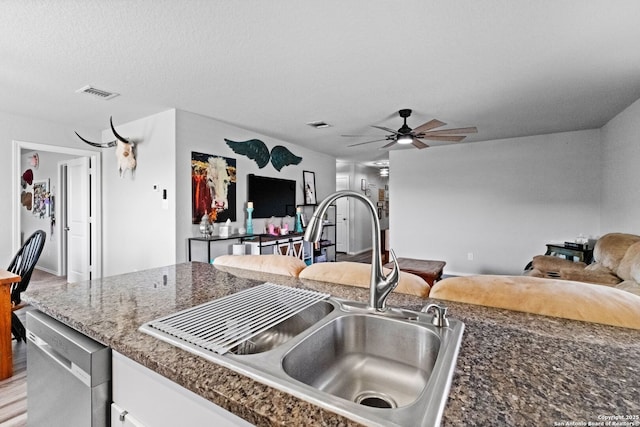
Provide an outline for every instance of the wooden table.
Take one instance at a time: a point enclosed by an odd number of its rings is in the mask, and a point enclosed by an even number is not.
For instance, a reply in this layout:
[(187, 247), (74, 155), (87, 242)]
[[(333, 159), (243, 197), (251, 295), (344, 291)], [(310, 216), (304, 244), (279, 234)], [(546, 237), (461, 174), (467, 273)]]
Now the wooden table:
[[(405, 258), (398, 258), (397, 260), (401, 271), (403, 271), (420, 276), (422, 278), (429, 283), (432, 287), (436, 281), (441, 279), (443, 269), (447, 262), (441, 261), (425, 260)], [(384, 265), (385, 268), (393, 268), (393, 263), (391, 262)]]
[(11, 298), (11, 284), (21, 281), (21, 277), (6, 270), (0, 269), (0, 380), (11, 377), (13, 373), (13, 368), (11, 334), (11, 315), (12, 311)]

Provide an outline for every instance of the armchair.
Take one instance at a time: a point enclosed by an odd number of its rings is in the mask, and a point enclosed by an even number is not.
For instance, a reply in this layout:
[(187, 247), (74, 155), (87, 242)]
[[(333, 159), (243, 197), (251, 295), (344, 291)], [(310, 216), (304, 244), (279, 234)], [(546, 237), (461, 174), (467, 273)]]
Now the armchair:
[(547, 278), (556, 278), (616, 287), (640, 295), (640, 236), (631, 234), (619, 233), (610, 233), (601, 237), (597, 242), (594, 248), (594, 262), (589, 265), (579, 262), (573, 262), (552, 256), (540, 255), (533, 258), (531, 271), (526, 272), (528, 276)]

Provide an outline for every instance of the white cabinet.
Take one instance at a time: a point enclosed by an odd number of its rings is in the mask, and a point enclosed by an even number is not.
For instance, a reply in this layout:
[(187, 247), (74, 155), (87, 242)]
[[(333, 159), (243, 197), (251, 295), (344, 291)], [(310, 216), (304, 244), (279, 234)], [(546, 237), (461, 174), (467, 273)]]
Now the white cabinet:
[(134, 417), (125, 410), (119, 406), (112, 402), (111, 407), (111, 426), (114, 427), (146, 427)]
[(168, 427), (183, 426), (250, 427), (250, 423), (160, 375), (114, 351), (112, 351), (112, 388), (113, 404), (111, 408), (111, 416), (112, 426), (121, 427)]

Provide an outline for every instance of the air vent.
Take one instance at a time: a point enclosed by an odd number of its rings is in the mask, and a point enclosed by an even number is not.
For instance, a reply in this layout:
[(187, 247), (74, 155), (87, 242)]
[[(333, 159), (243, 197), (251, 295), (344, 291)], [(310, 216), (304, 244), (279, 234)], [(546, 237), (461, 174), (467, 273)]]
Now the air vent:
[(329, 127), (331, 126), (327, 123), (323, 121), (316, 121), (307, 123), (306, 124), (317, 129), (320, 129)]
[(116, 93), (103, 90), (88, 85), (78, 90), (77, 89), (76, 93), (83, 93), (91, 95), (104, 100), (108, 100), (120, 95)]

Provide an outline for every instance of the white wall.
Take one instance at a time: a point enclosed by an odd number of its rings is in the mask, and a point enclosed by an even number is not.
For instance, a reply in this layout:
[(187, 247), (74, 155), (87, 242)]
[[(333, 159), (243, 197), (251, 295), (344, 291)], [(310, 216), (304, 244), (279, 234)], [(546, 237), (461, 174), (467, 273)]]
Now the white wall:
[(640, 161), (640, 99), (614, 118), (602, 128), (602, 168), (601, 227), (602, 234), (610, 232), (625, 232), (635, 234), (640, 234), (640, 177), (639, 169)]
[[(212, 119), (184, 112), (169, 111), (124, 124), (116, 123), (116, 129), (124, 136), (141, 142), (136, 146), (138, 165), (134, 176), (119, 177), (113, 149), (103, 149), (103, 276), (171, 264), (186, 260), (186, 238), (198, 235), (197, 226), (191, 224), (191, 193), (190, 166), (191, 150), (237, 158), (239, 174), (237, 206), (240, 221), (244, 224), (244, 208), (246, 200), (246, 177), (248, 173), (292, 179), (302, 182), (302, 170), (316, 171), (316, 186), (319, 200), (335, 190), (335, 158), (225, 124)], [(107, 142), (114, 139), (110, 129), (73, 128), (28, 118), (0, 113), (0, 197), (12, 202), (12, 141), (16, 140), (71, 148), (92, 149), (75, 136), (74, 129), (90, 140)], [(224, 143), (224, 137), (239, 140), (257, 137), (265, 141), (268, 146), (283, 145), (304, 158), (300, 165), (285, 167), (279, 174), (271, 165), (259, 170), (252, 160), (235, 154)], [(0, 265), (8, 265), (13, 255), (11, 227), (0, 227)], [(5, 224), (12, 224), (13, 203), (2, 203), (0, 207), (0, 221)], [(168, 190), (167, 210), (163, 208), (162, 189)], [(180, 132), (176, 131), (176, 116), (180, 118)], [(154, 185), (158, 185), (159, 191), (152, 190)], [(298, 198), (302, 201), (301, 189)]]
[[(46, 242), (37, 264), (38, 268), (53, 274), (58, 274), (58, 264), (60, 255), (58, 241), (60, 237), (58, 229), (52, 233), (53, 228), (51, 221), (51, 217), (40, 218), (33, 215), (33, 210), (28, 210), (22, 205), (20, 209), (21, 218), (20, 222), (21, 226), (22, 240), (26, 239), (34, 232), (39, 229), (45, 231), (46, 235)], [(58, 207), (55, 202), (60, 200), (60, 190), (57, 186), (59, 173), (58, 168), (58, 162), (64, 161), (74, 158), (74, 156), (64, 154), (41, 151), (23, 150), (21, 157), (21, 174), (29, 168), (33, 171), (34, 181), (48, 180), (51, 194), (54, 196), (54, 203), (53, 213), (56, 220), (59, 220)], [(30, 165), (29, 160), (35, 152), (39, 158), (39, 165), (37, 169)], [(33, 185), (28, 185), (24, 191), (33, 193)]]
[[(247, 175), (252, 174), (294, 180), (298, 181), (297, 204), (303, 204), (302, 183), (303, 170), (315, 172), (316, 191), (319, 202), (335, 190), (336, 163), (335, 158), (276, 139), (220, 122), (210, 118), (188, 112), (177, 111), (176, 134), (177, 153), (176, 157), (177, 207), (176, 219), (177, 225), (176, 251), (178, 263), (187, 260), (187, 237), (199, 237), (198, 224), (192, 224), (191, 183), (191, 152), (193, 151), (236, 159), (237, 176), (236, 189), (236, 201), (237, 221), (231, 224), (234, 229), (245, 225), (246, 217), (247, 187)], [(303, 158), (301, 164), (285, 166), (279, 173), (270, 163), (260, 170), (253, 160), (232, 151), (225, 142), (224, 138), (236, 141), (243, 141), (254, 138), (262, 140), (270, 150), (274, 145), (283, 145), (295, 154)], [(194, 243), (192, 256), (194, 260), (206, 260), (206, 246), (202, 243)], [(212, 257), (228, 252), (231, 242), (223, 242), (212, 245)], [(265, 221), (254, 219), (254, 232), (260, 232)]]
[(0, 204), (0, 223), (5, 225), (0, 228), (0, 266), (7, 267), (15, 252), (12, 246), (12, 232), (11, 228), (14, 202), (20, 203), (13, 200), (12, 175), (13, 166), (12, 147), (14, 140), (19, 141), (83, 149), (88, 149), (89, 146), (79, 141), (73, 132), (76, 130), (87, 138), (98, 140), (99, 131), (95, 129), (80, 128), (74, 129), (70, 127), (23, 116), (12, 115), (0, 112), (0, 200), (6, 201)]
[(556, 134), (434, 147), (423, 150), (399, 150), (390, 152), (390, 241), (398, 256), (446, 261), (445, 274), (474, 274), (478, 273), (519, 274), (534, 255), (544, 253), (546, 242), (573, 240), (580, 234), (597, 236), (600, 231), (599, 200), (601, 176), (600, 161), (600, 130), (590, 130)]
[[(117, 132), (124, 137), (139, 141), (136, 145), (137, 166), (133, 176), (128, 172), (121, 178), (118, 171), (114, 148), (103, 149), (103, 249), (104, 256), (103, 275), (107, 276), (172, 264), (175, 262), (176, 218), (176, 182), (175, 110), (169, 110), (158, 114), (124, 124), (115, 124)], [(102, 141), (106, 142), (114, 139), (111, 129), (103, 130)], [(163, 208), (163, 189), (167, 190), (167, 209)], [(154, 191), (153, 185), (158, 185), (158, 191)]]

